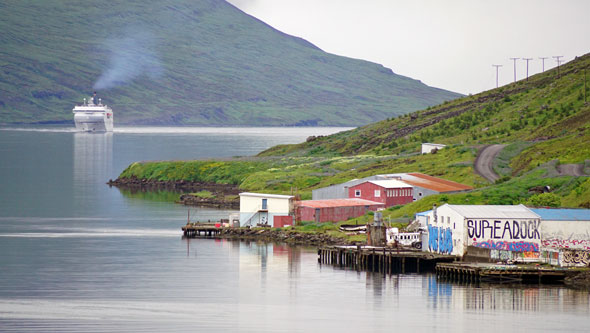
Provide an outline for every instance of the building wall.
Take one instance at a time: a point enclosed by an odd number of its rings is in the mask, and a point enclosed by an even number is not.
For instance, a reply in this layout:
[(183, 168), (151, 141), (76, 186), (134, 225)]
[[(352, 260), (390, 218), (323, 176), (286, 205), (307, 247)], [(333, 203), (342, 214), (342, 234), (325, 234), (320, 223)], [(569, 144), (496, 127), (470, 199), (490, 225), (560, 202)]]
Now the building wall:
[(333, 185), (326, 187), (318, 189), (312, 190), (312, 200), (338, 199), (350, 198), (348, 195), (349, 191), (349, 187), (357, 185), (365, 182), (371, 180), (384, 179), (384, 177), (379, 175), (374, 175), (376, 176), (371, 176), (360, 179), (353, 180), (340, 184)]
[[(413, 201), (413, 191), (412, 187), (404, 188), (387, 189), (375, 184), (366, 181), (365, 183), (359, 184), (349, 188), (349, 198), (357, 198), (384, 203), (386, 207), (388, 207), (410, 203)], [(360, 190), (360, 196), (355, 196), (356, 190)], [(379, 196), (375, 196), (376, 192), (374, 191), (379, 191)], [(402, 195), (401, 191), (405, 191)]]
[[(365, 214), (367, 210), (375, 211), (381, 206), (372, 205), (368, 206), (357, 206), (335, 207), (326, 207), (322, 208), (306, 207), (305, 206), (299, 207), (299, 215), (303, 221), (333, 222), (345, 221), (351, 218), (359, 217)], [(317, 215), (319, 212), (319, 218)]]
[(413, 186), (413, 199), (414, 201), (419, 200), (427, 196), (435, 194), (439, 194), (440, 192), (425, 188), (417, 186)]
[(541, 228), (542, 246), (545, 248), (563, 248), (583, 250), (590, 250), (590, 220), (586, 221), (567, 221), (543, 220), (541, 223)]
[(428, 214), (427, 224), (428, 230), (428, 242), (423, 244), (423, 248), (427, 248), (430, 252), (449, 254), (463, 256), (466, 251), (465, 226), (465, 220), (463, 216), (446, 206), (442, 206), (432, 211)]
[[(266, 224), (272, 224), (274, 216), (278, 216), (291, 215), (293, 212), (293, 198), (282, 198), (240, 195), (240, 226), (251, 225), (255, 225), (259, 223)], [(260, 212), (262, 209), (262, 203), (263, 199), (267, 199), (267, 212)]]
[(498, 250), (500, 254), (504, 251), (517, 252), (523, 252), (522, 256), (526, 258), (538, 257), (541, 247), (540, 219), (514, 219), (492, 218), (482, 219), (465, 217), (445, 205), (430, 213), (428, 225), (429, 239), (429, 251), (463, 256), (466, 252), (467, 246), (471, 246), (493, 250)]
[(267, 199), (267, 209), (269, 213), (284, 213), (288, 214), (292, 209), (292, 198), (280, 198), (266, 197), (252, 196), (240, 195), (240, 211), (245, 213), (250, 212), (256, 212), (262, 209), (262, 203), (263, 199)]

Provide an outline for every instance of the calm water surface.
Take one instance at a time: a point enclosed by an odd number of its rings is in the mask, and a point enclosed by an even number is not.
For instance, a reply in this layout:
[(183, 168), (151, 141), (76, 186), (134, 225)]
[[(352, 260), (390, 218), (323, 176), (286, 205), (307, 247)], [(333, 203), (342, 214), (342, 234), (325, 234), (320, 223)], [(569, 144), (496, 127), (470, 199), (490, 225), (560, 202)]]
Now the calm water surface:
[[(354, 332), (377, 331), (590, 331), (590, 297), (588, 292), (556, 287), (482, 285), (477, 287), (438, 282), (432, 275), (403, 275), (391, 276), (343, 270), (318, 265), (316, 250), (278, 245), (209, 240), (182, 240), (179, 228), (186, 220), (186, 208), (160, 199), (170, 195), (131, 195), (105, 185), (106, 180), (117, 176), (131, 162), (142, 160), (188, 159), (250, 155), (276, 144), (301, 142), (311, 135), (323, 135), (340, 130), (336, 128), (121, 128), (112, 134), (91, 134), (75, 133), (68, 128), (0, 130), (0, 331), (100, 331), (205, 331), (294, 332), (341, 331)], [(226, 217), (229, 211), (200, 209), (191, 213), (203, 219)]]

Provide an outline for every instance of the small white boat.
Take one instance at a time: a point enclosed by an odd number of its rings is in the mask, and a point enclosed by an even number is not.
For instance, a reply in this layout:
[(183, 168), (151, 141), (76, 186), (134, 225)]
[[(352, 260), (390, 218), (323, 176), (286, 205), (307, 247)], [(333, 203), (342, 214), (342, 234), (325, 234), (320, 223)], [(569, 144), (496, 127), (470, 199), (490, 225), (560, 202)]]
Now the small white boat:
[(103, 105), (101, 99), (96, 97), (96, 93), (86, 101), (85, 97), (82, 105), (76, 105), (73, 110), (75, 126), (78, 131), (89, 132), (113, 132), (113, 121), (114, 115), (112, 109), (106, 105)]

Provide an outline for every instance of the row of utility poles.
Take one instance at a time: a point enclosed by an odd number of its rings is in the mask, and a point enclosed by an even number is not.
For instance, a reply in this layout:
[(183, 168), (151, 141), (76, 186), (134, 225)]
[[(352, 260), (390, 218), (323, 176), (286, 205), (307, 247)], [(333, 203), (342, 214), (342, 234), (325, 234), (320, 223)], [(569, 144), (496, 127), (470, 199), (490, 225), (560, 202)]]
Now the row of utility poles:
[[(533, 58), (524, 58), (523, 56), (522, 60), (526, 61), (526, 79), (528, 82), (529, 72), (529, 61), (533, 60)], [(520, 58), (514, 57), (508, 58), (513, 61), (514, 69), (514, 81), (515, 83), (517, 79), (516, 74), (516, 61), (522, 58)], [(560, 64), (564, 61), (560, 59), (564, 56), (554, 56), (552, 57), (556, 59), (557, 64), (558, 78), (560, 74), (559, 69)], [(498, 82), (499, 68), (504, 66), (503, 65), (493, 64), (492, 66), (496, 68), (496, 88), (498, 88)], [(545, 59), (548, 59), (548, 57), (540, 57), (538, 58), (542, 60), (542, 69), (543, 73), (545, 71), (545, 67), (544, 65)]]

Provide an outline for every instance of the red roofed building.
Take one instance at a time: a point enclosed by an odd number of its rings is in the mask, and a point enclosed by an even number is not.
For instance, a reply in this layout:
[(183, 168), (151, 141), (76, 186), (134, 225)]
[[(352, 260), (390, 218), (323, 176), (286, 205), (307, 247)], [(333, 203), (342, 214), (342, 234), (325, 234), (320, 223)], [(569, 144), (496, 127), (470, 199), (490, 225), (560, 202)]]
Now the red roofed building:
[(404, 182), (392, 179), (387, 180), (372, 180), (353, 186), (349, 188), (349, 198), (359, 198), (383, 203), (387, 207), (409, 203), (413, 201), (413, 186)]
[(328, 222), (334, 222), (343, 221), (364, 215), (368, 211), (375, 211), (386, 206), (383, 203), (360, 199), (330, 199), (326, 200), (306, 200), (297, 202), (298, 217), (303, 221)]

